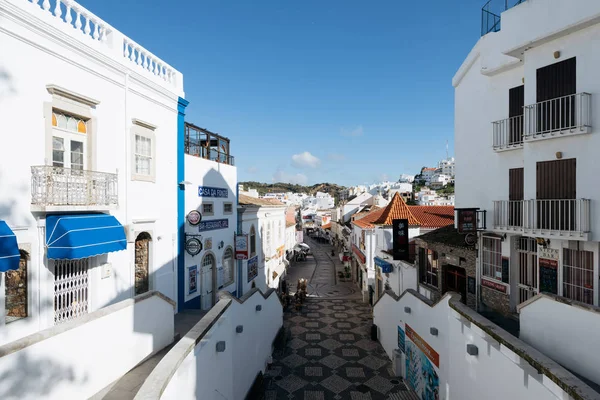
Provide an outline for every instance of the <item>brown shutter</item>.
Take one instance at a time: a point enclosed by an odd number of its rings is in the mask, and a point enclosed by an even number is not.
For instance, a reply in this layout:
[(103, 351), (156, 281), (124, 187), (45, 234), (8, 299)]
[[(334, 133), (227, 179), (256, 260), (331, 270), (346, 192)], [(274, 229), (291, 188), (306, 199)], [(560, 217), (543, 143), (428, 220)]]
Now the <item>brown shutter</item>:
[(509, 200), (513, 201), (520, 200), (524, 200), (524, 169), (522, 168), (509, 169)]
[(559, 160), (540, 162), (537, 163), (536, 196), (537, 199), (576, 199), (576, 159), (569, 159), (565, 160)]
[(540, 102), (576, 93), (576, 58), (569, 59), (540, 68), (536, 72), (536, 88), (537, 102)]

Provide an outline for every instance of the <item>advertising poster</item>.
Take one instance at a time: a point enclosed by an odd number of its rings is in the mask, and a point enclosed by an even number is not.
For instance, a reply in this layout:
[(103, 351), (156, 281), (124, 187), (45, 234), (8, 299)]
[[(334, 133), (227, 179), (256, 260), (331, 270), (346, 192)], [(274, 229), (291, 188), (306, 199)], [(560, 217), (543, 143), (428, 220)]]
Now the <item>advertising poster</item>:
[(423, 400), (439, 400), (439, 354), (426, 342), (407, 324), (405, 324), (405, 330), (406, 340), (405, 344), (406, 352), (406, 382), (417, 394)]
[(196, 266), (190, 266), (189, 269), (188, 273), (189, 277), (189, 283), (188, 294), (192, 294), (197, 292), (197, 273), (198, 267)]
[(405, 333), (401, 326), (398, 326), (398, 348), (402, 353), (406, 353), (405, 344)]
[(247, 267), (248, 282), (253, 281), (251, 280), (258, 276), (258, 256), (254, 256), (248, 260)]

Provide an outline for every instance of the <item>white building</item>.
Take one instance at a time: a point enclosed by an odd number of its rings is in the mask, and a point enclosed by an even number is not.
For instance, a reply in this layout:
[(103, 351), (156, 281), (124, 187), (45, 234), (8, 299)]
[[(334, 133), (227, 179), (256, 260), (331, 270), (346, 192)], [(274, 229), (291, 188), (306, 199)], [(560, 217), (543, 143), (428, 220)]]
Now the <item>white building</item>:
[(600, 198), (600, 191), (594, 183), (599, 169), (594, 149), (600, 147), (600, 135), (594, 123), (600, 113), (600, 103), (592, 100), (600, 91), (596, 71), (600, 66), (598, 47), (600, 43), (600, 3), (592, 0), (573, 2), (554, 0), (537, 0), (525, 2), (501, 14), (502, 31), (483, 36), (473, 48), (454, 77), (455, 97), (455, 140), (458, 176), (469, 178), (457, 180), (457, 207), (473, 207), (487, 212), (487, 224), (479, 234), (481, 280), (476, 283), (483, 302), (502, 299), (506, 313), (516, 312), (517, 306), (543, 291), (588, 304), (599, 305), (599, 269), (600, 213), (595, 205)]
[(240, 272), (236, 266), (234, 236), (237, 230), (236, 194), (237, 182), (237, 170), (229, 151), (231, 141), (227, 138), (189, 123), (185, 123), (184, 150), (184, 176), (179, 179), (184, 182), (184, 207), (179, 217), (185, 218), (184, 227), (184, 236), (181, 240), (186, 253), (180, 258), (179, 275), (179, 298), (180, 308), (210, 309), (218, 300), (217, 293), (222, 290), (234, 293), (241, 289), (236, 283), (236, 278)]
[[(178, 105), (184, 95), (182, 74), (107, 23), (72, 1), (67, 15), (64, 7), (50, 10), (49, 4), (19, 0), (2, 0), (0, 4), (2, 63), (0, 89), (0, 116), (5, 122), (4, 132), (16, 132), (1, 145), (0, 217), (16, 236), (16, 244), (24, 252), (19, 270), (0, 274), (0, 305), (5, 311), (0, 314), (0, 345), (81, 316), (155, 288), (171, 299), (176, 299), (177, 211), (177, 165)], [(16, 267), (0, 255), (4, 270)]]
[(402, 174), (401, 174), (399, 179), (398, 182), (403, 183), (411, 183), (411, 185), (414, 181), (414, 175)]
[(429, 185), (431, 181), (431, 179), (436, 172), (436, 168), (423, 167), (420, 174), (420, 179), (426, 184), (424, 185)]
[(451, 176), (450, 175), (446, 175), (442, 173), (436, 173), (431, 177), (430, 182), (430, 187), (434, 189), (439, 189), (444, 187), (448, 185), (452, 180)]
[(438, 168), (442, 174), (446, 175), (452, 178), (456, 177), (455, 176), (455, 159), (454, 157), (450, 157), (440, 161), (438, 164)]
[(239, 195), (238, 217), (241, 221), (241, 227), (242, 233), (248, 235), (249, 247), (249, 258), (243, 261), (241, 277), (242, 287), (241, 293), (247, 293), (252, 287), (256, 287), (264, 292), (269, 288), (278, 288), (281, 279), (285, 276), (286, 268), (285, 250), (286, 246), (286, 206), (275, 199), (260, 199)]

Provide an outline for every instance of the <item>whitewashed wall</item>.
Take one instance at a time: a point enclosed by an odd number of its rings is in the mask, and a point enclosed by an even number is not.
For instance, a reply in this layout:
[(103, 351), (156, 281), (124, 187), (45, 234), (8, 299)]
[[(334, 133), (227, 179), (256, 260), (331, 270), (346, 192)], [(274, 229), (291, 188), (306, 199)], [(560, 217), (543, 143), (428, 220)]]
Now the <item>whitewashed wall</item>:
[(264, 267), (263, 255), (259, 228), (258, 215), (258, 207), (256, 208), (245, 208), (245, 209), (242, 215), (242, 231), (249, 235), (252, 226), (254, 226), (256, 234), (256, 255), (258, 259), (258, 275), (255, 279), (248, 280), (248, 261), (244, 259), (242, 270), (242, 282), (243, 294), (245, 294), (251, 289), (253, 280), (256, 282), (256, 287), (262, 291), (265, 292), (267, 288)]
[[(2, 63), (0, 71), (0, 118), (5, 122), (5, 132), (21, 132), (11, 136), (11, 146), (0, 146), (0, 158), (4, 161), (0, 167), (0, 217), (16, 230), (19, 244), (30, 246), (29, 281), (29, 317), (0, 327), (0, 343), (5, 343), (53, 325), (53, 275), (45, 258), (45, 220), (43, 214), (33, 215), (31, 209), (31, 166), (49, 164), (46, 154), (50, 145), (45, 136), (51, 122), (44, 113), (52, 107), (53, 96), (47, 90), (47, 85), (55, 85), (100, 102), (89, 110), (95, 124), (93, 151), (96, 156), (89, 169), (102, 172), (118, 173), (119, 206), (111, 211), (133, 236), (142, 231), (152, 232), (150, 286), (175, 299), (174, 260), (177, 227), (176, 218), (176, 165), (177, 99), (184, 95), (182, 75), (176, 71), (171, 84), (123, 56), (124, 35), (104, 21), (100, 22), (112, 31), (110, 40), (101, 43), (68, 25), (37, 4), (22, 0), (3, 0), (0, 4)], [(134, 295), (134, 248), (130, 242), (127, 250), (98, 257), (94, 260), (89, 275), (90, 289), (89, 308), (93, 311)], [(139, 119), (156, 126), (155, 182), (132, 181), (132, 133), (133, 119)], [(106, 262), (112, 263), (112, 275), (102, 280), (99, 265)]]
[(174, 337), (174, 303), (166, 300), (153, 291), (133, 299), (128, 299), (71, 322), (45, 330), (0, 347), (0, 398), (7, 400), (14, 399), (25, 400), (87, 398), (95, 394), (127, 372), (144, 359), (170, 344)]
[[(209, 400), (226, 399), (244, 399), (258, 373), (265, 370), (267, 361), (271, 356), (273, 341), (283, 323), (283, 313), (281, 304), (274, 291), (269, 291), (265, 299), (260, 291), (254, 290), (242, 299), (242, 303), (228, 297), (223, 297), (209, 313), (167, 354), (148, 378), (136, 396), (137, 400), (162, 399), (205, 399)], [(225, 341), (225, 352), (216, 352), (216, 344), (221, 341)], [(243, 326), (243, 333), (236, 333), (236, 326)], [(257, 305), (262, 307), (261, 311), (256, 310)]]
[[(228, 219), (228, 228), (199, 232), (198, 226), (193, 226), (186, 222), (185, 227), (185, 232), (191, 234), (198, 234), (202, 235), (203, 250), (197, 256), (192, 256), (185, 251), (185, 268), (184, 272), (185, 280), (184, 288), (185, 302), (189, 301), (201, 295), (200, 278), (198, 282), (198, 292), (189, 295), (189, 288), (188, 267), (196, 265), (200, 271), (203, 257), (209, 252), (214, 255), (217, 265), (217, 271), (223, 268), (223, 256), (226, 249), (231, 248), (235, 253), (234, 236), (237, 231), (237, 200), (236, 196), (237, 178), (237, 171), (236, 167), (188, 155), (184, 155), (185, 167), (185, 180), (191, 184), (186, 184), (185, 195), (185, 215), (194, 210), (198, 210), (202, 216), (202, 221), (208, 221), (222, 219)], [(199, 197), (198, 192), (198, 186), (214, 187), (228, 190), (228, 198), (206, 197)], [(232, 292), (236, 290), (235, 280), (237, 279), (237, 263), (234, 259), (234, 281), (220, 289), (216, 289)], [(213, 203), (214, 216), (203, 215), (202, 203)], [(232, 213), (224, 214), (224, 203), (232, 203)], [(206, 245), (211, 241), (213, 246), (209, 249)], [(223, 247), (219, 248), (219, 243), (223, 241)]]
[[(385, 294), (376, 305), (374, 309), (374, 322), (378, 327), (379, 339), (389, 357), (398, 346), (398, 327), (400, 323), (409, 324), (421, 338), (431, 346), (439, 355), (440, 399), (526, 399), (539, 400), (572, 398), (593, 399), (597, 398), (597, 394), (566, 370), (533, 348), (515, 338), (459, 302), (458, 297), (452, 299), (452, 295), (447, 295), (434, 305), (427, 303), (414, 291), (407, 291), (398, 299)], [(474, 344), (478, 349), (478, 356), (467, 355), (466, 344)], [(431, 335), (430, 327), (438, 328), (438, 336)], [(405, 307), (410, 307), (410, 313), (405, 311)], [(539, 375), (538, 370), (545, 372)]]
[(567, 368), (600, 385), (600, 358), (596, 349), (600, 348), (600, 308), (574, 302), (565, 303), (566, 299), (540, 294), (519, 306), (520, 320), (520, 330), (519, 337), (524, 341), (550, 357)]

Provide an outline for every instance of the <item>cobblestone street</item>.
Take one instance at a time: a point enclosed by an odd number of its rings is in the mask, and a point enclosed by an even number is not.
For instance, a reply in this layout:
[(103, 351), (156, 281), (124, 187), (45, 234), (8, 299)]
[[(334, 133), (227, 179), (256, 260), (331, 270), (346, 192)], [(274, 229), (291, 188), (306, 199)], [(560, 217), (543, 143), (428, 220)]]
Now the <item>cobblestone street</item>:
[(285, 349), (276, 351), (273, 356), (273, 364), (266, 374), (265, 385), (265, 399), (292, 399), (315, 400), (340, 399), (419, 399), (416, 395), (407, 389), (401, 379), (393, 376), (391, 363), (379, 342), (370, 340), (370, 327), (372, 323), (371, 307), (360, 300), (356, 289), (351, 282), (337, 282), (335, 270), (343, 268), (337, 258), (329, 257), (331, 246), (309, 241), (315, 259), (293, 265), (288, 272), (288, 280), (291, 284), (301, 277), (309, 279), (309, 297), (300, 312), (289, 308), (284, 315), (284, 325), (290, 334)]

